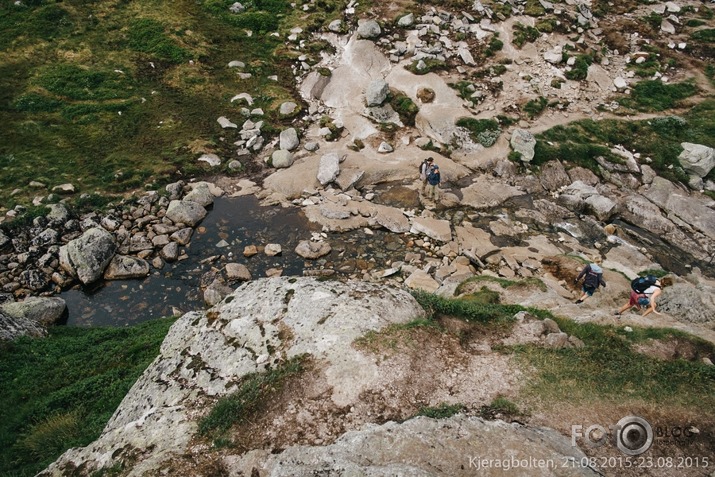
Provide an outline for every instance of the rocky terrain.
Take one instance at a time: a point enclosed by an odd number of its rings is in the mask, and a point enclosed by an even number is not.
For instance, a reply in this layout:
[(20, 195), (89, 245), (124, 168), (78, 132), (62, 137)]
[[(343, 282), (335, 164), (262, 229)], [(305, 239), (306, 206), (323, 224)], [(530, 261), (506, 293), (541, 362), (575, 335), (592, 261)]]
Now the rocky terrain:
[[(258, 173), (245, 178), (214, 176), (202, 181), (180, 181), (98, 212), (75, 216), (61, 203), (52, 205), (50, 214), (35, 219), (31, 227), (0, 235), (0, 281), (7, 300), (44, 301), (52, 312), (39, 316), (2, 305), (2, 339), (43, 334), (42, 325), (61, 319), (53, 295), (68, 286), (149, 275), (186, 256), (191, 237), (217, 196), (253, 194), (268, 205), (292, 208), (321, 229), (290, 251), (279, 243), (255, 245), (205, 264), (204, 299), (211, 309), (185, 314), (171, 330), (159, 357), (130, 392), (98, 441), (85, 448), (69, 450), (43, 475), (84, 475), (122, 463), (131, 476), (186, 472), (187, 461), (205, 475), (295, 475), (340, 469), (359, 475), (473, 475), (468, 456), (478, 451), (498, 459), (510, 455), (562, 460), (584, 455), (560, 433), (533, 425), (507, 424), (459, 414), (442, 422), (420, 417), (398, 424), (425, 406), (462, 403), (477, 408), (518, 388), (520, 372), (508, 356), (490, 352), (492, 346), (534, 342), (556, 347), (581, 347), (579, 340), (523, 314), (512, 336), (472, 342), (466, 351), (453, 341), (422, 337), (422, 349), (381, 357), (354, 343), (369, 332), (412, 321), (425, 313), (404, 289), (421, 290), (452, 297), (466, 279), (482, 276), (514, 281), (533, 280), (543, 285), (506, 290), (496, 282), (483, 282), (502, 302), (538, 307), (580, 323), (676, 328), (715, 343), (715, 279), (711, 265), (715, 251), (714, 150), (708, 145), (683, 143), (676, 159), (683, 182), (658, 172), (651, 158), (626, 144), (610, 144), (590, 169), (564, 160), (538, 161), (537, 134), (580, 119), (621, 118), (679, 123), (688, 108), (712, 96), (714, 86), (702, 72), (703, 51), (690, 48), (681, 25), (706, 2), (688, 1), (646, 4), (606, 18), (592, 14), (598, 2), (568, 0), (564, 2), (476, 2), (467, 10), (420, 7), (421, 12), (402, 15), (403, 6), (388, 3), (361, 17), (353, 30), (354, 5), (350, 4), (342, 20), (315, 34), (328, 45), (315, 65), (298, 55), (293, 74), (301, 97), (281, 105), (281, 112), (297, 119), (271, 139), (253, 106), (252, 91), (238, 91), (229, 103), (245, 105), (243, 111), (216, 118), (237, 159), (206, 153), (196, 159), (216, 166), (236, 159)], [(197, 436), (198, 421), (217, 398), (234, 391), (247, 375), (272, 369), (299, 356), (305, 360), (301, 384), (249, 428), (242, 454), (205, 455), (207, 443)], [(693, 81), (699, 92), (674, 111), (639, 113), (618, 102), (631, 96), (639, 80), (632, 66), (647, 62), (654, 44), (670, 52), (680, 66), (652, 75), (664, 84)], [(676, 284), (664, 290), (657, 315), (628, 314), (617, 320), (612, 313), (627, 301), (630, 279), (649, 269), (671, 274)], [(349, 283), (282, 277), (254, 280), (250, 258), (254, 253), (295, 254), (307, 260), (304, 274), (354, 280)], [(340, 234), (363, 234), (367, 242), (378, 229), (394, 236), (394, 252), (377, 257), (334, 247)], [(603, 258), (607, 287), (579, 306), (575, 276), (595, 254)], [(440, 165), (443, 181), (438, 202), (422, 196), (417, 166), (430, 155)], [(517, 47), (514, 35), (540, 21), (524, 10), (537, 7), (555, 22), (552, 29)], [(628, 28), (653, 12), (664, 17), (655, 37)], [(499, 119), (496, 127), (476, 136), (456, 122), (461, 119)], [(593, 475), (593, 469), (570, 467), (542, 475)], [(286, 40), (299, 54), (307, 32), (293, 31)], [(412, 116), (393, 106), (393, 98), (406, 98), (417, 108)], [(454, 454), (434, 450), (436, 428)], [(552, 104), (535, 115), (524, 114), (525, 104)], [(598, 57), (575, 75), (586, 52)], [(239, 71), (245, 66), (239, 56), (228, 66)], [(386, 456), (376, 450), (390, 445), (399, 448)], [(486, 56), (495, 39), (503, 45)], [(510, 5), (511, 15), (504, 15), (499, 5)], [(238, 280), (249, 282), (233, 291)]]

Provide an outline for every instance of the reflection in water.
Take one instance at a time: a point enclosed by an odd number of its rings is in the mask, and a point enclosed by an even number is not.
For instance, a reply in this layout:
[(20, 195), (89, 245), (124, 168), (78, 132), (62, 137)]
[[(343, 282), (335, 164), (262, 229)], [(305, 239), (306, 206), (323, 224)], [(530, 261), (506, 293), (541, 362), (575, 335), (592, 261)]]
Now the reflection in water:
[[(304, 267), (303, 259), (294, 253), (294, 249), (300, 240), (309, 239), (311, 227), (300, 210), (295, 208), (261, 207), (253, 196), (233, 198), (218, 198), (209, 214), (196, 230), (186, 251), (188, 258), (173, 264), (166, 264), (162, 270), (154, 270), (147, 279), (110, 281), (91, 288), (69, 290), (60, 295), (67, 303), (69, 313), (68, 324), (81, 326), (118, 325), (128, 325), (154, 318), (203, 308), (202, 294), (199, 288), (201, 276), (214, 268), (221, 269), (226, 262), (236, 262), (246, 265), (254, 278), (263, 277), (269, 268), (281, 268), (284, 275), (301, 275)], [(268, 243), (276, 243), (282, 246), (283, 254), (271, 258), (262, 253), (246, 259), (242, 253), (246, 245), (264, 245)]]

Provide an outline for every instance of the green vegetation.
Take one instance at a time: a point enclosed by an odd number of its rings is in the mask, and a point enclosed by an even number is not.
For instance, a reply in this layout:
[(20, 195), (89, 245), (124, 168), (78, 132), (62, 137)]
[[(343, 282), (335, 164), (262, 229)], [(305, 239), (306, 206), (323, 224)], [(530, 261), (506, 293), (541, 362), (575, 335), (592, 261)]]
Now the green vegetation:
[[(595, 121), (589, 120), (578, 121), (565, 126), (558, 126), (538, 135), (533, 164), (538, 166), (550, 160), (558, 159), (593, 170), (600, 174), (595, 158), (600, 156), (610, 159), (609, 147), (621, 144), (628, 144), (631, 149), (640, 152), (643, 157), (650, 157), (653, 161), (649, 164), (662, 176), (670, 180), (687, 182), (688, 178), (676, 160), (682, 150), (680, 143), (689, 142), (715, 147), (715, 100), (707, 100), (690, 109), (683, 117), (675, 116), (667, 116), (651, 120), (634, 121), (614, 120)], [(707, 178), (715, 177), (712, 171)]]
[(428, 313), (431, 318), (440, 315), (447, 315), (457, 317), (468, 322), (486, 323), (493, 322), (506, 322), (511, 320), (515, 314), (521, 311), (527, 311), (541, 318), (551, 317), (551, 314), (547, 311), (524, 307), (520, 305), (487, 303), (481, 303), (477, 300), (471, 300), (469, 295), (462, 298), (449, 299), (421, 291), (412, 291), (413, 295), (418, 302)]
[(692, 33), (691, 38), (694, 40), (710, 43), (715, 42), (715, 29), (702, 29), (704, 30), (699, 30)]
[[(232, 13), (229, 8), (233, 2), (222, 0), (165, 4), (158, 2), (82, 2), (78, 0), (43, 2), (34, 0), (5, 6), (0, 16), (0, 119), (3, 125), (0, 135), (0, 203), (9, 208), (32, 197), (29, 190), (11, 198), (10, 191), (27, 186), (40, 169), (49, 178), (48, 187), (71, 181), (82, 192), (122, 193), (152, 183), (160, 185), (176, 177), (208, 172), (210, 166), (195, 161), (201, 153), (210, 152), (228, 156), (238, 132), (222, 130), (215, 119), (223, 115), (235, 122), (242, 121), (241, 104), (229, 102), (238, 90), (252, 94), (255, 108), (264, 109), (267, 134), (292, 120), (278, 115), (278, 107), (283, 101), (296, 99), (290, 68), (297, 53), (269, 33), (319, 23), (324, 12), (307, 12), (292, 8), (287, 0), (256, 0), (246, 3), (244, 13)], [(243, 71), (253, 76), (237, 83), (237, 69), (226, 66), (234, 59), (245, 63)], [(327, 44), (309, 41), (304, 47), (311, 58)], [(342, 3), (323, 1), (324, 6), (340, 11)], [(268, 79), (276, 74), (278, 81)]]
[(679, 105), (681, 101), (696, 94), (698, 90), (696, 86), (690, 82), (667, 84), (659, 80), (654, 80), (650, 81), (641, 81), (634, 86), (630, 98), (621, 98), (620, 103), (624, 106), (643, 111), (661, 111), (673, 108)]
[(361, 348), (369, 350), (376, 353), (385, 350), (397, 350), (399, 345), (410, 345), (412, 342), (411, 333), (416, 330), (423, 329), (437, 330), (440, 333), (444, 331), (436, 321), (428, 319), (418, 319), (404, 324), (392, 324), (383, 329), (376, 331), (372, 330), (355, 340), (355, 345)]
[(569, 71), (567, 71), (565, 75), (567, 79), (572, 80), (585, 80), (587, 76), (589, 66), (593, 63), (593, 58), (589, 55), (578, 55), (576, 59), (574, 64)]
[(483, 418), (488, 419), (494, 419), (498, 418), (502, 419), (519, 417), (525, 414), (521, 411), (520, 411), (517, 405), (508, 399), (502, 396), (498, 396), (488, 405), (481, 407), (478, 414)]
[(633, 350), (632, 344), (654, 338), (659, 339), (674, 336), (691, 342), (706, 354), (715, 352), (712, 345), (673, 330), (634, 330), (633, 334), (613, 327), (594, 324), (579, 324), (568, 320), (555, 318), (562, 330), (583, 340), (586, 346), (582, 348), (551, 349), (528, 345), (512, 347), (511, 352), (530, 369), (535, 369), (537, 373), (525, 390), (525, 395), (552, 402), (587, 403), (603, 400), (620, 401), (630, 398), (656, 404), (666, 404), (670, 407), (681, 406), (702, 409), (715, 409), (715, 368), (697, 361), (673, 360), (659, 360)]
[(548, 101), (545, 97), (541, 96), (537, 99), (530, 100), (524, 105), (523, 109), (531, 119), (532, 119), (540, 115), (546, 108), (548, 104)]
[(500, 37), (497, 31), (490, 39), (487, 49), (485, 51), (485, 55), (488, 57), (494, 56), (497, 52), (502, 50), (504, 45), (502, 41), (498, 38)]
[(419, 111), (419, 107), (407, 96), (401, 93), (392, 95), (391, 96), (389, 103), (398, 114), (402, 123), (408, 126), (414, 126), (416, 116)]
[(460, 404), (455, 404), (451, 405), (443, 403), (438, 406), (434, 407), (424, 407), (418, 411), (417, 416), (423, 416), (435, 419), (444, 419), (449, 418), (461, 412), (465, 409), (464, 405)]
[(665, 276), (668, 275), (668, 272), (662, 269), (649, 269), (638, 272), (640, 273), (637, 274), (642, 277), (649, 275), (656, 276), (654, 277), (661, 278)]
[(459, 284), (455, 291), (455, 295), (459, 295), (465, 292), (468, 287), (472, 284), (486, 282), (495, 283), (506, 289), (512, 288), (535, 287), (542, 291), (547, 291), (547, 288), (543, 281), (537, 278), (529, 278), (521, 280), (513, 280), (485, 275), (479, 275), (477, 276), (471, 277)]
[(499, 123), (493, 119), (459, 118), (456, 123), (457, 127), (462, 127), (468, 130), (472, 139), (485, 147), (490, 147), (495, 144), (501, 133), (501, 128)]
[(418, 68), (420, 61), (414, 61), (408, 66), (405, 67), (412, 73), (417, 75), (421, 75), (436, 71), (447, 69), (447, 64), (443, 61), (437, 59), (429, 58), (425, 58), (427, 59), (421, 60), (424, 64), (423, 68)]
[(546, 11), (539, 1), (540, 0), (527, 0), (526, 4), (524, 8), (524, 14), (530, 16), (539, 17), (545, 15)]
[(97, 438), (122, 399), (139, 376), (156, 356), (173, 319), (159, 319), (128, 328), (93, 328), (53, 327), (46, 339), (21, 338), (13, 342), (0, 344), (0, 471), (1, 475), (33, 476), (71, 447), (85, 446)]
[(519, 49), (526, 43), (535, 41), (540, 36), (540, 32), (535, 27), (527, 26), (519, 22), (516, 22), (513, 27), (513, 38), (512, 43), (516, 45)]
[(306, 356), (302, 355), (293, 358), (275, 369), (262, 373), (254, 373), (245, 376), (238, 390), (227, 396), (220, 398), (211, 410), (209, 414), (200, 421), (198, 428), (200, 434), (218, 438), (233, 426), (244, 422), (261, 409), (272, 395), (281, 389), (289, 378), (297, 375), (305, 370)]

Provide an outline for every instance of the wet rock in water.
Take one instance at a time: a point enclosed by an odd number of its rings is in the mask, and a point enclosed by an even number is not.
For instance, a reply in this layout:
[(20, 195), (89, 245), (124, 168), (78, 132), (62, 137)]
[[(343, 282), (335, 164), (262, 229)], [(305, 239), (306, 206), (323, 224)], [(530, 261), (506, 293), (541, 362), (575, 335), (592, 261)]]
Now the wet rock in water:
[(326, 255), (330, 253), (332, 249), (328, 243), (324, 242), (317, 242), (306, 240), (299, 242), (294, 251), (300, 256), (307, 259), (316, 259)]
[(168, 262), (175, 262), (178, 258), (179, 252), (179, 248), (177, 242), (170, 242), (161, 249), (160, 254), (161, 257)]
[(193, 229), (189, 227), (178, 230), (171, 234), (170, 239), (180, 245), (186, 245), (189, 243), (193, 233)]
[(407, 233), (410, 229), (410, 222), (400, 209), (389, 207), (380, 207), (374, 219), (377, 223), (391, 232), (396, 233)]
[(264, 253), (268, 256), (276, 256), (281, 254), (282, 252), (282, 248), (280, 244), (268, 244), (265, 246)]
[(89, 284), (99, 279), (115, 253), (117, 246), (112, 235), (101, 227), (96, 227), (88, 230), (78, 238), (61, 247), (59, 253), (61, 267), (71, 275), (78, 278), (83, 284)]
[(279, 277), (283, 274), (283, 270), (279, 268), (268, 268), (265, 273), (267, 278), (268, 277)]
[(115, 255), (110, 263), (104, 273), (104, 278), (107, 280), (114, 280), (138, 278), (142, 278), (148, 275), (150, 270), (149, 263), (142, 259), (123, 255)]
[(258, 248), (254, 245), (248, 245), (244, 247), (243, 253), (244, 257), (250, 257), (255, 255), (258, 254)]
[(207, 215), (206, 209), (198, 203), (190, 201), (186, 201), (172, 200), (170, 203), (166, 212), (166, 217), (173, 221), (175, 223), (182, 223), (193, 227)]
[(237, 263), (227, 263), (225, 266), (226, 275), (229, 280), (250, 281), (252, 278), (251, 274), (249, 270), (245, 265)]

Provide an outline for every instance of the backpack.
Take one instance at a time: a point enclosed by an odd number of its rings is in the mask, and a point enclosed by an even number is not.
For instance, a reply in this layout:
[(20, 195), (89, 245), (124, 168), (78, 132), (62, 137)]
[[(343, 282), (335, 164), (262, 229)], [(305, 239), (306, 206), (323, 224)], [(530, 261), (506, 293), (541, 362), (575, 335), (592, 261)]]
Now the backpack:
[(631, 283), (631, 289), (637, 293), (641, 294), (647, 289), (652, 286), (656, 285), (657, 277), (651, 275), (647, 275), (649, 276), (635, 278)]
[(424, 165), (425, 174), (428, 174), (429, 172), (429, 167), (428, 162), (429, 161), (425, 160), (418, 166), (418, 171), (421, 175), (422, 173), (423, 167)]

